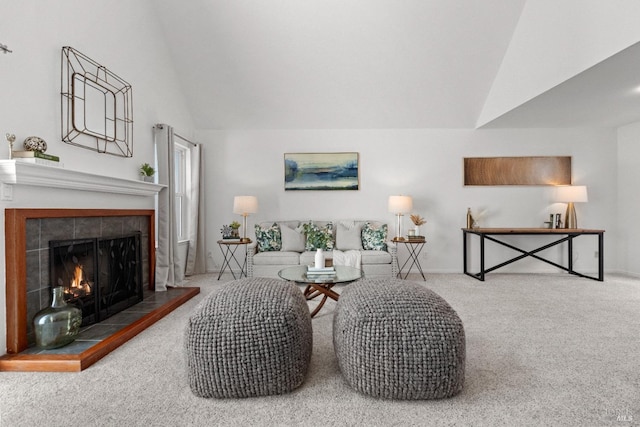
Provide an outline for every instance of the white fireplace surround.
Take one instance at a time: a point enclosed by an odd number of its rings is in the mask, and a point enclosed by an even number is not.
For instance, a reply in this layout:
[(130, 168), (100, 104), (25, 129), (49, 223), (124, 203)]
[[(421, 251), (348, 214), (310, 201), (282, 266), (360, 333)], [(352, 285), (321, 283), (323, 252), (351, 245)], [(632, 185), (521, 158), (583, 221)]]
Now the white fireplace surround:
[(70, 170), (58, 167), (45, 166), (33, 163), (26, 163), (14, 160), (0, 160), (0, 183), (2, 183), (2, 200), (7, 201), (11, 199), (7, 193), (12, 191), (7, 189), (6, 185), (23, 185), (45, 187), (60, 189), (79, 190), (127, 195), (153, 196), (166, 186), (153, 183), (105, 176)]
[[(154, 197), (166, 186), (142, 181), (94, 174), (15, 160), (0, 160), (0, 226), (5, 229), (5, 208), (62, 208), (85, 209), (154, 209), (155, 203)], [(7, 346), (6, 335), (6, 295), (5, 232), (0, 234), (0, 276), (2, 281), (0, 285), (0, 355), (5, 354)]]

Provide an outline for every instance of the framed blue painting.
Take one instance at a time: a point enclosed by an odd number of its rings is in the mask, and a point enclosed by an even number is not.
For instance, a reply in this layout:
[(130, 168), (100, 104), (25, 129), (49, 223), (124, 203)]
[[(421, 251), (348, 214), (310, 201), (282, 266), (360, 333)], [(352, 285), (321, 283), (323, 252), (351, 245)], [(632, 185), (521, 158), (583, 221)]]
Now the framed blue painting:
[(310, 190), (359, 190), (359, 154), (355, 152), (336, 152), (332, 153), (284, 153), (284, 175), (285, 191)]

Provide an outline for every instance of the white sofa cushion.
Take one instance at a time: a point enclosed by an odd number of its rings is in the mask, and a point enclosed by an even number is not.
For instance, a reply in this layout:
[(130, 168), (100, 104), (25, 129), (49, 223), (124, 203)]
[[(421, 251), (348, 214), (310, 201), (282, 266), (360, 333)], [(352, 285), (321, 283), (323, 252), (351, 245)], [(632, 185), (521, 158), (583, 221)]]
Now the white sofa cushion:
[(337, 223), (336, 234), (336, 249), (344, 251), (349, 250), (362, 250), (362, 237), (361, 239), (362, 222), (350, 221), (342, 221)]
[(291, 227), (284, 223), (279, 223), (280, 227), (282, 244), (281, 251), (285, 251), (304, 252), (306, 239), (303, 230), (301, 226), (297, 227)]
[(389, 252), (385, 251), (375, 250), (361, 250), (361, 262), (363, 265), (378, 264), (387, 264), (392, 262), (392, 257)]
[(270, 251), (266, 252), (259, 252), (253, 256), (253, 265), (298, 265), (300, 261), (300, 253), (288, 251), (289, 252), (277, 251)]

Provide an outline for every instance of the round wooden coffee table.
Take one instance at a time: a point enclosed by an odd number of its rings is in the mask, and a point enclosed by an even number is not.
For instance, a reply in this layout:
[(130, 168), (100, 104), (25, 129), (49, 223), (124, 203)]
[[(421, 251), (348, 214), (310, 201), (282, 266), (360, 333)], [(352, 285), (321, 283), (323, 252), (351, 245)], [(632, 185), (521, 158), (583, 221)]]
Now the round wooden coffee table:
[(304, 295), (307, 300), (312, 300), (319, 296), (323, 296), (317, 307), (310, 313), (313, 318), (321, 309), (328, 298), (338, 301), (340, 295), (332, 289), (335, 284), (342, 283), (349, 283), (364, 277), (362, 270), (356, 268), (347, 266), (334, 266), (335, 271), (335, 275), (307, 275), (307, 265), (299, 265), (285, 268), (279, 271), (278, 275), (283, 279), (305, 285)]

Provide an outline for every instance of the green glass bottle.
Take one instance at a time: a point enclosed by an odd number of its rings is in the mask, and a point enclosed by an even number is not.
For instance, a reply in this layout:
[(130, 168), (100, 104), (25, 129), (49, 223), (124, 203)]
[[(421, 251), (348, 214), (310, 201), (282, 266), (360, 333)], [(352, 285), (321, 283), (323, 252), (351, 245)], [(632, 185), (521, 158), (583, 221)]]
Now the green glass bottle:
[(67, 304), (64, 300), (63, 287), (54, 287), (52, 291), (53, 293), (52, 302), (50, 306), (38, 312), (35, 316), (33, 321), (36, 341), (36, 345), (40, 348), (45, 349), (50, 349), (62, 347), (74, 341), (79, 332), (82, 321), (82, 311), (75, 306)]

